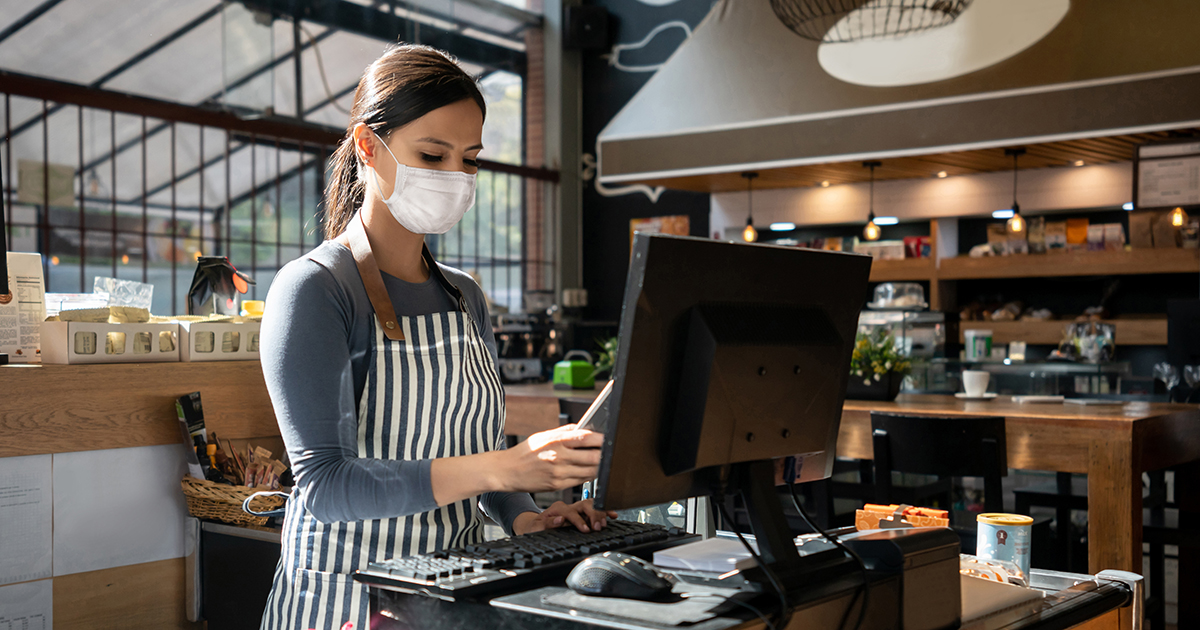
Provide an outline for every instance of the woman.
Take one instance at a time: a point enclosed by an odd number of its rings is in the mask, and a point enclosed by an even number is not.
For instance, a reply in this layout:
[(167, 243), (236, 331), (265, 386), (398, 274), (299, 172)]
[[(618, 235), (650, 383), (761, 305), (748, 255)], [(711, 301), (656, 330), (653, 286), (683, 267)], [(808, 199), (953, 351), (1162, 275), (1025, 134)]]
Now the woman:
[(435, 263), (424, 243), (424, 234), (447, 232), (472, 205), (486, 104), (474, 81), (449, 57), (428, 47), (391, 47), (367, 69), (357, 89), (347, 135), (333, 156), (326, 202), (325, 243), (281, 269), (272, 284), (262, 328), (261, 354), (264, 375), (296, 479), (284, 523), (282, 554), (262, 623), (264, 629), (338, 628), (347, 622), (366, 630), (368, 598), (351, 574), (369, 562), (481, 541), (480, 508), (512, 535), (570, 524), (585, 532), (605, 526), (606, 516), (587, 501), (568, 506), (560, 502), (540, 513), (527, 492), (561, 490), (596, 477), (602, 435), (569, 426), (535, 435), (512, 450), (503, 450), (504, 397), (495, 363), (496, 348), (482, 291), (466, 273)]

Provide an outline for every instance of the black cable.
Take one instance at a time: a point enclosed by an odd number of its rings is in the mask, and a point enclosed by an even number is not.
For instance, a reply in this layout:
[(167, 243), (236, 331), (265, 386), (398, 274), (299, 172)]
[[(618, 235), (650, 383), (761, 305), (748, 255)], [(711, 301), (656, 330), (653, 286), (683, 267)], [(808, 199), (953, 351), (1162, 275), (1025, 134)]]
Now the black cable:
[(723, 517), (737, 536), (739, 540), (755, 560), (758, 566), (766, 576), (777, 593), (780, 600), (780, 609), (777, 619), (778, 623), (774, 625), (780, 628), (786, 628), (791, 616), (791, 609), (787, 601), (786, 592), (772, 571), (755, 549), (744, 537), (737, 526), (735, 521), (729, 516), (724, 504), (724, 500), (714, 500)]
[[(785, 480), (794, 505), (804, 521), (813, 531), (818, 533), (840, 549), (857, 562), (862, 576), (862, 605), (854, 629), (859, 630), (863, 622), (869, 605), (870, 583), (865, 563), (859, 554), (847, 546), (841, 541), (824, 530), (815, 526), (798, 499), (792, 480)], [(857, 592), (847, 608), (839, 627), (844, 628), (850, 612), (857, 597)]]

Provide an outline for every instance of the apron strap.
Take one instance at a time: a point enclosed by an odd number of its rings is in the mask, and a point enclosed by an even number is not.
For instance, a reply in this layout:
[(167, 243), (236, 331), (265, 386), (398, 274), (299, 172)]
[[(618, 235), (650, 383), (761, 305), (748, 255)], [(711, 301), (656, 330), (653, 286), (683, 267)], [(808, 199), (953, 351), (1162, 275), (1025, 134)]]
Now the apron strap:
[[(392, 303), (383, 282), (382, 275), (371, 249), (361, 218), (361, 213), (356, 213), (349, 223), (345, 231), (336, 240), (351, 251), (371, 304), (382, 328), (385, 337), (395, 341), (405, 340)], [(464, 295), (459, 288), (447, 279), (434, 259), (427, 245), (423, 244), (422, 255), (431, 273), (456, 300), (460, 310), (467, 311)]]
[(336, 240), (350, 249), (367, 293), (368, 297), (386, 337), (395, 341), (404, 341), (405, 337), (399, 325), (394, 309), (383, 282), (382, 276), (372, 252), (362, 223), (360, 214), (356, 213), (343, 233)]

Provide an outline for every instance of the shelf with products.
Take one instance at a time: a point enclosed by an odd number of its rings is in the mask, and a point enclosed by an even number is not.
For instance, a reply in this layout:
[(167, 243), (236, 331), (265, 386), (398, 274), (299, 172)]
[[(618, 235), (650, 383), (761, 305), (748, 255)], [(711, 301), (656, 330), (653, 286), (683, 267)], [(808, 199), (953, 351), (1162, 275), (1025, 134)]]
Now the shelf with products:
[(913, 362), (912, 370), (907, 379), (905, 391), (909, 393), (953, 393), (962, 391), (961, 376), (963, 370), (981, 370), (991, 374), (988, 392), (1012, 395), (1064, 395), (1069, 396), (1118, 394), (1129, 388), (1129, 381), (1138, 381), (1133, 377), (1132, 364), (1125, 361), (1117, 361), (1096, 363), (1040, 361), (1032, 362), (999, 360), (973, 361), (936, 358)]
[[(1056, 320), (979, 321), (960, 321), (958, 339), (963, 342), (965, 330), (991, 330), (993, 334), (993, 344), (999, 345), (1015, 341), (1022, 341), (1034, 345), (1056, 345), (1062, 340), (1065, 327), (1073, 321), (1060, 319)], [(1139, 318), (1132, 317), (1101, 320), (1115, 326), (1115, 340), (1118, 345), (1167, 345), (1167, 320), (1165, 316), (1147, 316)]]
[(946, 280), (1023, 278), (1036, 277), (1056, 277), (1182, 273), (1200, 273), (1200, 250), (1175, 248), (1155, 248), (1115, 251), (1087, 251), (1040, 254), (1021, 254), (975, 258), (960, 256), (939, 260), (935, 277)]

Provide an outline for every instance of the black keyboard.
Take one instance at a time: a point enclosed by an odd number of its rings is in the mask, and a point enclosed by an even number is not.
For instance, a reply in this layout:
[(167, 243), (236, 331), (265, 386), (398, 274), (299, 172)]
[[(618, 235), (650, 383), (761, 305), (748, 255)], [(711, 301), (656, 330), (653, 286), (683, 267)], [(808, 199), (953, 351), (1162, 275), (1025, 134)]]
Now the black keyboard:
[(420, 555), (396, 558), (370, 564), (356, 574), (356, 580), (367, 584), (449, 600), (472, 599), (515, 591), (537, 583), (545, 584), (566, 575), (582, 559), (593, 554), (613, 550), (649, 558), (654, 551), (698, 540), (698, 536), (674, 527), (610, 520), (605, 529), (586, 534), (571, 527), (549, 530)]

